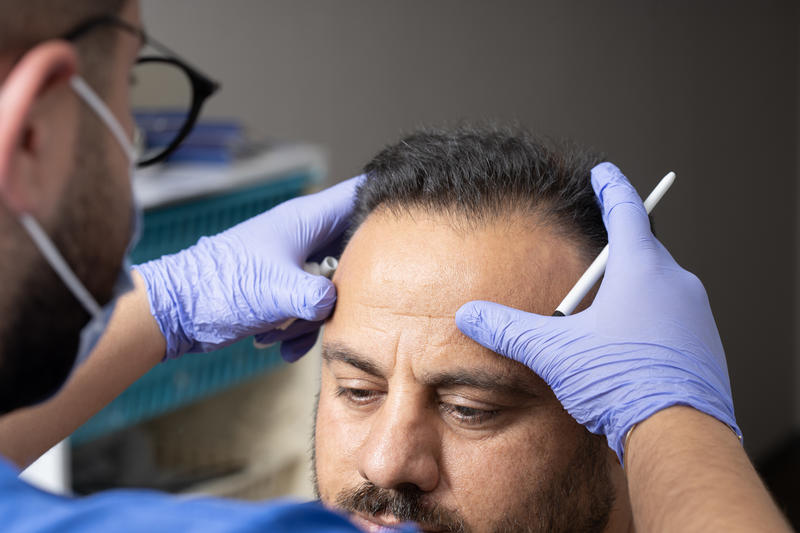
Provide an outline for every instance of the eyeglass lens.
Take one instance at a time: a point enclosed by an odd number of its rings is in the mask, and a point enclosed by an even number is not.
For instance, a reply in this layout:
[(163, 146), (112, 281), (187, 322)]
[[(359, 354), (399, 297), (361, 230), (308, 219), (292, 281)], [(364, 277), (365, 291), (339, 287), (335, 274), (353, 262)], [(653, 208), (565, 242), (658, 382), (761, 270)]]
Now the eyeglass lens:
[(170, 148), (189, 119), (193, 97), (193, 87), (190, 79), (186, 72), (176, 64), (156, 58), (145, 58), (135, 65), (131, 73), (131, 102), (134, 116), (143, 138), (140, 162), (151, 160), (158, 157)]

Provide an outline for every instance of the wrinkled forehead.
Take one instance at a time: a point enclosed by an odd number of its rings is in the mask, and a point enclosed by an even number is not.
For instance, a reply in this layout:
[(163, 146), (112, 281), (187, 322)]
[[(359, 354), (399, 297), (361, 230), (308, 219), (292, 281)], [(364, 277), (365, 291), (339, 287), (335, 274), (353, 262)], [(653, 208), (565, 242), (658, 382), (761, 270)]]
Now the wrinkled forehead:
[(334, 281), (337, 287), (337, 307), (327, 329), (336, 334), (348, 329), (355, 336), (357, 328), (371, 327), (384, 332), (402, 328), (407, 336), (412, 334), (408, 329), (418, 331), (428, 343), (470, 343), (455, 327), (454, 316), (460, 306), (472, 299), (489, 300), (533, 312), (550, 314), (580, 275), (585, 265), (575, 245), (561, 237), (545, 224), (531, 216), (513, 215), (479, 225), (454, 224), (451, 217), (413, 211), (405, 213), (377, 211), (369, 216), (354, 234), (342, 256)]

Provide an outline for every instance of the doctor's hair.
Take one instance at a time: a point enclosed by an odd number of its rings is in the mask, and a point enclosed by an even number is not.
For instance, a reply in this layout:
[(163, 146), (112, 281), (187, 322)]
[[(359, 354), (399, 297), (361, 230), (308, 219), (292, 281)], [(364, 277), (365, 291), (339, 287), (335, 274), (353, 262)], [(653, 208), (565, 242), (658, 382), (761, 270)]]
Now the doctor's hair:
[(605, 159), (603, 155), (580, 147), (574, 143), (536, 137), (524, 129), (508, 127), (463, 125), (454, 129), (429, 129), (418, 131), (383, 149), (365, 167), (366, 178), (359, 188), (349, 231), (348, 239), (372, 212), (387, 210), (395, 214), (419, 210), (434, 214), (445, 214), (457, 227), (475, 228), (503, 217), (524, 215), (576, 244), (587, 261), (591, 261), (608, 242), (600, 208), (591, 185), (590, 170)]
[[(130, 0), (0, 0), (0, 59), (4, 60), (9, 58), (14, 62), (18, 61), (26, 51), (45, 41), (59, 38), (83, 22), (91, 18), (106, 15), (118, 15)], [(107, 87), (111, 69), (109, 68), (115, 57), (116, 44), (121, 32), (110, 26), (102, 26), (95, 29), (75, 43), (81, 59), (82, 74), (97, 91), (103, 92)], [(0, 83), (4, 76), (0, 70)]]

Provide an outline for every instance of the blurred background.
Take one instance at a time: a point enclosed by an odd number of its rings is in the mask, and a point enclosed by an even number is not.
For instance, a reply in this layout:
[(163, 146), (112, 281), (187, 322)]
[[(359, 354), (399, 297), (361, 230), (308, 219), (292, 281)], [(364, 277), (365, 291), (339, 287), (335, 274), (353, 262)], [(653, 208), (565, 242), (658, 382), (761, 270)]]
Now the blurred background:
[[(736, 408), (746, 448), (784, 508), (798, 525), (800, 458), (800, 316), (798, 312), (798, 156), (800, 19), (796, 2), (761, 0), (608, 0), (603, 2), (547, 0), (407, 0), (400, 2), (361, 0), (142, 0), (146, 30), (224, 86), (209, 102), (203, 116), (232, 124), (264, 151), (288, 147), (294, 165), (268, 167), (285, 181), (289, 167), (307, 171), (296, 192), (354, 176), (381, 147), (420, 126), (450, 124), (465, 119), (519, 123), (540, 134), (569, 138), (608, 154), (644, 194), (669, 170), (677, 172), (677, 183), (655, 213), (660, 237), (679, 263), (704, 280), (727, 353)], [(310, 498), (307, 455), (318, 361), (311, 356), (298, 367), (283, 367), (273, 360), (242, 371), (236, 379), (183, 401), (161, 400), (165, 407), (131, 419), (85, 435), (73, 448), (74, 484), (84, 492), (119, 484), (158, 486), (172, 490), (198, 490), (256, 498), (286, 494)], [(174, 195), (166, 201), (153, 200), (151, 212), (180, 203)], [(152, 452), (146, 461), (139, 456), (143, 438)], [(97, 462), (99, 449), (111, 458), (104, 467)]]

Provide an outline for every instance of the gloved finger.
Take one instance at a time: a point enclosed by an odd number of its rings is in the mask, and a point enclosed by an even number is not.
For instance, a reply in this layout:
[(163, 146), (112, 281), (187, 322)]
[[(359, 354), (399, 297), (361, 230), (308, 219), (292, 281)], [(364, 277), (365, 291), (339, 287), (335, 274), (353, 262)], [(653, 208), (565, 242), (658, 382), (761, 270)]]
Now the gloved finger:
[(293, 339), (305, 334), (318, 331), (325, 321), (315, 321), (297, 320), (284, 330), (278, 329), (274, 329), (260, 334), (254, 335), (254, 342), (260, 345), (266, 346)]
[(310, 274), (299, 268), (294, 268), (283, 286), (283, 290), (274, 296), (286, 298), (286, 303), (278, 302), (278, 306), (286, 312), (288, 318), (297, 318), (309, 321), (320, 321), (326, 319), (331, 313), (334, 307), (336, 299), (336, 289), (333, 283), (323, 276)]
[(491, 302), (481, 301), (472, 301), (463, 305), (456, 313), (456, 324), (463, 333), (490, 350), (526, 365), (546, 381), (550, 359), (547, 348), (556, 342), (563, 332), (567, 330), (578, 315), (563, 317), (549, 317), (529, 313)]
[(662, 266), (662, 268), (669, 267), (683, 270), (663, 244), (657, 239), (659, 238), (654, 238), (654, 247), (656, 251), (660, 258), (660, 263)]
[(296, 361), (309, 352), (316, 342), (318, 337), (318, 331), (314, 332), (308, 333), (299, 337), (281, 343), (280, 350), (281, 355), (284, 360), (291, 363)]
[(603, 219), (607, 229), (610, 247), (626, 256), (640, 247), (643, 242), (649, 242), (652, 238), (650, 222), (643, 203), (636, 190), (618, 168), (610, 162), (603, 162), (594, 167), (591, 172), (591, 183), (601, 205)]

